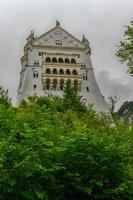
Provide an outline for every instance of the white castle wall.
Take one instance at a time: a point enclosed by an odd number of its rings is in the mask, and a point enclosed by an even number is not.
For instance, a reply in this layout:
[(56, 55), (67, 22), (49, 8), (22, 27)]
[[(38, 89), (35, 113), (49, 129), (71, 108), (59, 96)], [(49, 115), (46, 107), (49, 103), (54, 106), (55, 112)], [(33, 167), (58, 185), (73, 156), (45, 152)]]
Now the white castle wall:
[[(80, 71), (82, 75), (82, 82), (80, 95), (82, 95), (82, 99), (86, 102), (87, 105), (92, 104), (97, 112), (104, 112), (108, 113), (109, 111), (106, 103), (103, 96), (102, 95), (97, 84), (91, 62), (90, 55), (85, 52), (74, 50), (76, 51), (62, 50), (60, 49), (56, 50), (44, 49), (46, 50), (32, 48), (34, 49), (28, 51), (28, 61), (26, 67), (22, 65), (22, 70), (20, 74), (20, 82), (18, 92), (18, 104), (24, 99), (35, 94), (38, 96), (45, 96), (51, 93), (54, 95), (63, 96), (63, 92), (61, 91), (49, 90), (43, 90), (42, 81), (42, 75), (43, 71), (42, 62), (42, 56), (39, 56), (39, 52), (55, 53), (74, 54), (79, 54), (81, 58), (78, 58), (79, 63), (81, 63), (81, 67)], [(40, 65), (36, 66), (35, 67), (34, 62), (38, 60), (39, 64)], [(34, 72), (38, 73), (38, 77), (33, 76)], [(53, 43), (52, 38), (49, 42), (49, 45)], [(34, 86), (35, 85), (38, 87), (34, 88)], [(87, 92), (87, 88), (88, 86), (88, 90)], [(67, 46), (67, 41), (66, 44)]]

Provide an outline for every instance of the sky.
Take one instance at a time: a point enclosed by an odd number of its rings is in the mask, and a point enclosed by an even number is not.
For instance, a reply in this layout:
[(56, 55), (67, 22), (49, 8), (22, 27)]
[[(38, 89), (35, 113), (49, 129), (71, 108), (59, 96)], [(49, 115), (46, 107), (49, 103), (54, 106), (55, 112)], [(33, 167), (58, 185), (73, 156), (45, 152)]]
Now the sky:
[(19, 83), (19, 74), (21, 69), (20, 58), (23, 54), (23, 48), (26, 42), (26, 38), (32, 29), (37, 36), (44, 33), (55, 26), (55, 20), (59, 20), (62, 27), (80, 39), (84, 33), (90, 43), (92, 51), (91, 59), (92, 61), (95, 74), (97, 81), (102, 93), (105, 97), (118, 95), (119, 99), (117, 110), (124, 101), (133, 101), (133, 78), (127, 72), (127, 68), (126, 64), (121, 64), (115, 54), (120, 41), (124, 39), (123, 35), (127, 25), (133, 20), (133, 0), (0, 0), (0, 85), (9, 90), (9, 94), (15, 105), (18, 85)]

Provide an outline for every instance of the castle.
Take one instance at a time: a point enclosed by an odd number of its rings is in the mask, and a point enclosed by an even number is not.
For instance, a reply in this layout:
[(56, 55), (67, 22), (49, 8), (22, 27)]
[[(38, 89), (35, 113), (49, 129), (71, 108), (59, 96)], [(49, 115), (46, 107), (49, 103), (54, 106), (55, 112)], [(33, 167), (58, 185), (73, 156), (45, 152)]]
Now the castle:
[(80, 95), (82, 96), (82, 100), (88, 105), (91, 104), (97, 112), (103, 112), (108, 113), (109, 111), (106, 103), (100, 91), (96, 81), (90, 57), (91, 53), (90, 44), (84, 35), (81, 41), (65, 30), (61, 27), (59, 22), (56, 20), (56, 26), (47, 32), (38, 37), (35, 37), (33, 30), (27, 38), (27, 42), (24, 48), (24, 54), (21, 59), (21, 64), (22, 66), (20, 74), (20, 81), (18, 91), (18, 95), (17, 100), (18, 104), (29, 96), (35, 95), (40, 96), (47, 96), (51, 94), (58, 96), (63, 97), (63, 91), (66, 84), (68, 82), (78, 87)]

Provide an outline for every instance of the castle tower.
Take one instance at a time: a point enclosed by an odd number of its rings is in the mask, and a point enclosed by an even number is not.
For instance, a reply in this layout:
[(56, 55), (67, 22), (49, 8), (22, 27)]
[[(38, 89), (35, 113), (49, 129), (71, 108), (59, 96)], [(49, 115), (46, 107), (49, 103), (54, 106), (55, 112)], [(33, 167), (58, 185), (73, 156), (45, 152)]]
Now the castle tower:
[(82, 41), (79, 40), (61, 27), (60, 28), (60, 23), (56, 20), (56, 26), (52, 29), (42, 35), (38, 37), (34, 37), (33, 30), (27, 38), (27, 42), (24, 48), (24, 54), (21, 59), (21, 63), (22, 67), (20, 74), (20, 81), (18, 91), (18, 98), (17, 100), (18, 104), (29, 96), (36, 94), (38, 96), (47, 96), (50, 94), (56, 95), (62, 97), (64, 88), (66, 83), (69, 82), (73, 85), (76, 85), (79, 89), (82, 99), (87, 105), (92, 104), (97, 112), (103, 112), (108, 113), (109, 111), (106, 103), (103, 96), (102, 96), (96, 81), (92, 65), (90, 58), (91, 51), (88, 40), (86, 39), (84, 35)]

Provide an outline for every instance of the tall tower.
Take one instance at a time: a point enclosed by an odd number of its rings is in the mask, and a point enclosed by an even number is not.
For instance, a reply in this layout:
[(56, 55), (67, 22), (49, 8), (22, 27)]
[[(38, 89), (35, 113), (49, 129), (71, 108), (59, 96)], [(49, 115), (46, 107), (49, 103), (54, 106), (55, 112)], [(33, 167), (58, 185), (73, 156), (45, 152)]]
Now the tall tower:
[(36, 94), (38, 96), (47, 96), (50, 94), (56, 95), (62, 97), (64, 88), (66, 83), (69, 82), (73, 85), (76, 85), (79, 89), (82, 99), (87, 105), (92, 104), (97, 112), (103, 112), (108, 113), (109, 111), (106, 103), (103, 96), (102, 96), (96, 81), (92, 65), (90, 58), (91, 50), (88, 41), (83, 34), (82, 42), (79, 40), (61, 27), (60, 28), (60, 23), (56, 20), (56, 26), (47, 32), (38, 37), (34, 37), (34, 33), (32, 30), (27, 39), (27, 43), (24, 47), (24, 54), (21, 59), (21, 63), (22, 67), (20, 74), (20, 81), (18, 91), (18, 98), (17, 100), (18, 104), (29, 96)]

